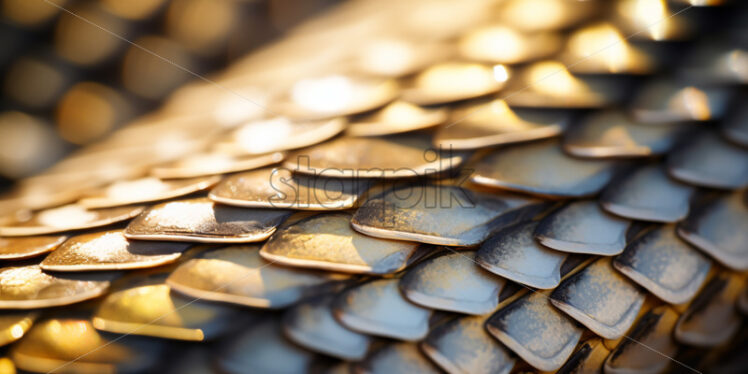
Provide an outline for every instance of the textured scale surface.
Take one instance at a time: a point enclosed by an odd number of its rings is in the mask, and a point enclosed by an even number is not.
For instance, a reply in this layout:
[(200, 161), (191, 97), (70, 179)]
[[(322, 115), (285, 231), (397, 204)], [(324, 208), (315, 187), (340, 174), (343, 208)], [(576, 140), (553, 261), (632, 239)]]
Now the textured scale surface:
[[(0, 200), (0, 372), (329, 373), (663, 373), (748, 372), (748, 109), (747, 4), (741, 1), (651, 0), (499, 0), (439, 1), (353, 0), (329, 10), (204, 80), (193, 82), (152, 103), (155, 109), (64, 158), (49, 169), (19, 180)], [(170, 34), (169, 45), (193, 55), (189, 42)], [(235, 12), (242, 25), (255, 24), (259, 16)], [(235, 29), (231, 45), (250, 38), (252, 32)], [(169, 10), (169, 22), (193, 19)], [(92, 1), (102, 13), (116, 2)], [(278, 2), (261, 0), (262, 7), (275, 8)], [(120, 19), (129, 31), (136, 21)]]

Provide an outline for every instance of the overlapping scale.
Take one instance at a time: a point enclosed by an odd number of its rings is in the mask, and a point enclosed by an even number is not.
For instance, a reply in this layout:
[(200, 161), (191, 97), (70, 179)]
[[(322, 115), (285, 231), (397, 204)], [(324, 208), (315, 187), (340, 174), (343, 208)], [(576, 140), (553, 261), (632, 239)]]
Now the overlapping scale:
[(400, 279), (395, 278), (391, 279), (379, 279), (349, 288), (336, 297), (333, 306), (333, 312), (339, 321), (345, 326), (353, 330), (372, 335), (388, 337), (401, 340), (418, 341), (425, 337), (429, 330), (429, 320), (432, 314), (431, 310), (413, 303), (404, 297), (399, 288)]
[(635, 119), (640, 122), (653, 124), (666, 123), (677, 121), (706, 121), (721, 118), (725, 113), (729, 96), (728, 92), (724, 89), (719, 88), (690, 86), (670, 81), (660, 81), (650, 83), (639, 92), (632, 106), (631, 111)]
[(534, 234), (537, 241), (545, 246), (563, 252), (592, 254), (606, 256), (616, 255), (622, 252), (626, 244), (626, 233), (630, 225), (630, 221), (615, 216), (605, 212), (596, 201), (588, 200), (580, 200), (569, 204), (550, 214), (539, 222)]
[(194, 82), (179, 88), (165, 101), (163, 109), (166, 113), (188, 117), (206, 116), (214, 121), (220, 126), (226, 128), (233, 128), (249, 121), (255, 120), (267, 114), (266, 106), (271, 95), (266, 92), (261, 92), (259, 88), (236, 81), (223, 82), (227, 87), (221, 87), (205, 82)]
[(661, 165), (650, 165), (634, 170), (619, 178), (604, 191), (600, 198), (600, 204), (606, 211), (619, 216), (635, 220), (662, 222), (673, 222), (680, 221), (688, 215), (691, 198), (695, 191), (694, 187), (677, 181), (670, 177)]
[(388, 105), (374, 113), (353, 119), (346, 129), (346, 133), (351, 136), (378, 136), (389, 135), (408, 132), (425, 129), (439, 125), (447, 119), (447, 110), (442, 108), (424, 108), (402, 101), (397, 101)]
[(493, 63), (510, 64), (521, 63), (549, 57), (561, 48), (561, 36), (553, 32), (522, 32), (504, 25), (497, 24), (479, 27), (464, 34), (459, 41), (458, 48), (461, 55), (469, 59)]
[(210, 188), (221, 179), (216, 176), (169, 180), (163, 180), (152, 177), (148, 177), (130, 181), (116, 182), (97, 193), (90, 196), (85, 197), (80, 200), (80, 204), (89, 208), (103, 208), (163, 200), (179, 197)]
[(693, 137), (689, 142), (671, 153), (668, 157), (667, 162), (669, 173), (676, 179), (686, 183), (704, 187), (724, 189), (738, 189), (748, 186), (748, 150), (730, 143), (720, 138), (716, 133), (706, 132)]
[(41, 236), (38, 235), (30, 237), (10, 237), (8, 238), (0, 237), (0, 259), (5, 260), (18, 260), (38, 256), (52, 251), (66, 240), (68, 236), (60, 235), (53, 235)]
[(223, 140), (215, 143), (212, 147), (217, 151), (230, 154), (259, 156), (276, 152), (302, 148), (322, 142), (337, 135), (345, 129), (346, 121), (340, 118), (316, 121), (293, 121), (283, 117), (277, 117), (264, 120), (252, 121), (243, 125), (235, 130)]
[(263, 241), (272, 235), (278, 226), (292, 213), (284, 210), (244, 209), (217, 204), (206, 198), (194, 198), (196, 199), (179, 200), (158, 204), (148, 209), (135, 219), (129, 223), (124, 233), (127, 239), (178, 241), (216, 243), (242, 243)]
[(275, 265), (263, 259), (258, 252), (260, 248), (256, 245), (232, 246), (202, 252), (181, 265), (169, 275), (166, 282), (172, 289), (193, 297), (208, 300), (226, 302), (260, 308), (278, 309), (290, 306), (304, 298), (317, 295), (334, 289), (340, 281), (347, 279), (345, 275), (307, 270), (294, 269)]
[(565, 374), (569, 373), (579, 373), (602, 372), (604, 363), (610, 352), (605, 345), (600, 339), (589, 339), (579, 345), (577, 349), (568, 360), (557, 372)]
[(641, 124), (633, 121), (622, 112), (603, 111), (590, 116), (564, 134), (563, 149), (573, 156), (594, 158), (617, 157), (642, 157), (662, 155), (667, 153), (676, 145), (678, 140), (691, 128), (687, 125), (678, 123), (654, 125)]
[(449, 121), (438, 128), (434, 138), (434, 143), (444, 149), (474, 149), (491, 146), (521, 142), (553, 137), (559, 135), (564, 129), (569, 121), (569, 115), (563, 112), (526, 109), (518, 109), (514, 110), (508, 106), (504, 100), (497, 99), (491, 101), (481, 102), (459, 108), (453, 111)]
[(690, 38), (696, 31), (694, 25), (685, 18), (688, 14), (682, 15), (683, 11), (672, 9), (666, 1), (656, 0), (619, 0), (614, 3), (614, 19), (626, 34), (638, 39), (657, 41), (678, 41)]
[(334, 318), (332, 308), (333, 298), (332, 294), (299, 303), (284, 313), (282, 325), (285, 335), (293, 342), (309, 350), (346, 360), (358, 361), (364, 358), (372, 342), (370, 337), (347, 328)]
[(295, 83), (287, 94), (277, 102), (270, 105), (276, 112), (280, 112), (292, 119), (303, 120), (316, 120), (365, 112), (382, 106), (395, 99), (399, 93), (397, 82), (389, 79), (369, 78), (334, 74), (330, 75), (303, 79)]
[(404, 134), (385, 137), (343, 137), (291, 154), (284, 163), (285, 167), (299, 173), (325, 177), (342, 178), (411, 178), (442, 173), (460, 166), (469, 155), (465, 152), (453, 151), (449, 149), (440, 149), (433, 146), (429, 134)]
[(362, 372), (383, 374), (397, 372), (440, 373), (438, 367), (423, 354), (415, 343), (397, 342), (386, 344), (375, 350), (357, 365), (355, 368)]
[(535, 368), (539, 370), (548, 371), (559, 369), (572, 353), (584, 331), (579, 327), (574, 322), (552, 306), (546, 294), (535, 291), (534, 291), (503, 308), (489, 318), (486, 323), (486, 327), (491, 334)]
[(290, 170), (285, 168), (271, 168), (236, 174), (228, 177), (211, 190), (208, 196), (211, 200), (228, 205), (252, 208), (274, 208), (306, 210), (339, 210), (353, 208), (361, 196), (371, 184), (370, 180), (320, 177), (294, 173)]
[(617, 339), (624, 335), (634, 322), (644, 302), (645, 294), (639, 288), (613, 269), (609, 258), (603, 258), (595, 262), (565, 281), (553, 291), (550, 297), (551, 303), (602, 337), (608, 339)]
[(728, 42), (726, 45), (714, 40), (710, 40), (695, 48), (682, 68), (680, 74), (685, 78), (711, 84), (725, 84), (740, 83), (745, 84), (748, 80), (745, 61), (748, 57), (746, 47), (730, 46)]
[(495, 230), (511, 223), (530, 218), (540, 212), (544, 207), (544, 202), (524, 197), (494, 195), (473, 191), (456, 186), (442, 185), (419, 185), (415, 184), (389, 190), (380, 195), (367, 200), (355, 213), (351, 222), (353, 228), (364, 234), (382, 238), (415, 241), (431, 244), (453, 246), (474, 246), (479, 244)]
[(268, 261), (282, 265), (329, 270), (352, 273), (389, 274), (401, 270), (431, 250), (417, 243), (373, 238), (362, 234), (352, 229), (350, 225), (351, 215), (343, 212), (333, 214), (323, 214), (310, 217), (283, 228), (263, 245), (260, 255)]
[(617, 373), (631, 372), (644, 373), (651, 373), (663, 371), (672, 363), (671, 358), (676, 352), (678, 347), (672, 336), (672, 333), (679, 315), (669, 306), (660, 306), (651, 310), (641, 317), (630, 333), (628, 338), (621, 341), (607, 358), (604, 367), (604, 372)]
[[(61, 184), (58, 178), (51, 177), (55, 183), (54, 186), (50, 184), (25, 181), (5, 192), (0, 200), (0, 212), (3, 216), (12, 215), (30, 210), (51, 208), (66, 204), (73, 203), (92, 187), (90, 185), (74, 186)], [(76, 184), (81, 181), (75, 180)]]
[(418, 41), (393, 37), (384, 37), (366, 41), (353, 52), (352, 63), (354, 67), (369, 75), (396, 78), (410, 75), (419, 71), (428, 66), (448, 58), (453, 54), (452, 50), (446, 45), (438, 41)]
[(407, 271), (400, 282), (400, 287), (405, 297), (412, 302), (429, 308), (478, 315), (487, 313), (495, 309), (499, 302), (499, 295), (505, 284), (504, 279), (495, 276), (485, 271), (478, 266), (475, 259), (475, 252), (469, 251), (450, 251), (429, 258)]
[(0, 268), (0, 308), (7, 309), (29, 309), (46, 308), (72, 304), (98, 297), (105, 293), (110, 285), (110, 281), (116, 278), (117, 274), (106, 272), (102, 273), (58, 274), (44, 272), (38, 264), (19, 264)]
[(420, 105), (431, 105), (442, 104), (479, 97), (494, 93), (503, 88), (510, 76), (509, 70), (503, 65), (490, 66), (476, 63), (454, 62), (446, 62), (431, 66), (420, 73), (414, 78), (410, 86), (404, 88), (401, 97), (404, 101)]
[(128, 287), (111, 293), (101, 302), (92, 319), (93, 326), (100, 330), (122, 334), (151, 336), (170, 339), (192, 341), (210, 340), (227, 333), (256, 316), (228, 305), (201, 301), (173, 292), (162, 280), (166, 277), (160, 276), (161, 283), (149, 278), (142, 286), (136, 280)]
[(549, 197), (562, 198), (582, 197), (597, 194), (612, 179), (615, 167), (615, 162), (604, 160), (589, 160), (574, 158), (563, 154), (560, 146), (555, 141), (548, 141), (537, 143), (501, 148), (491, 153), (481, 160), (475, 167), (475, 171), (471, 178), (474, 183), (485, 186)]
[(620, 87), (604, 76), (579, 77), (571, 74), (565, 65), (557, 61), (550, 60), (535, 63), (516, 73), (515, 79), (510, 82), (505, 90), (508, 94), (503, 97), (510, 106), (539, 108), (556, 108), (577, 109), (606, 107), (619, 101), (623, 93)]
[(575, 31), (569, 38), (565, 49), (562, 53), (562, 61), (569, 65), (571, 72), (589, 74), (644, 74), (654, 72), (656, 62), (652, 56), (630, 44), (621, 32), (609, 23), (600, 23), (588, 26)]
[(122, 230), (113, 230), (75, 236), (66, 241), (57, 250), (45, 257), (39, 266), (44, 270), (51, 271), (68, 272), (135, 269), (161, 266), (176, 261), (189, 246), (190, 244), (129, 240), (125, 237)]
[(9, 237), (41, 235), (59, 233), (75, 230), (81, 230), (105, 226), (128, 220), (140, 214), (143, 210), (143, 206), (133, 206), (96, 209), (89, 209), (77, 204), (73, 204), (40, 211), (25, 219), (8, 224), (0, 227), (0, 235)]
[(702, 346), (715, 346), (727, 342), (739, 329), (741, 320), (735, 307), (736, 301), (741, 292), (741, 285), (745, 284), (745, 279), (736, 274), (725, 273), (727, 274), (715, 276), (707, 283), (679, 319), (674, 332), (675, 338), (679, 341), (689, 345)]
[(527, 222), (510, 227), (499, 232), (482, 244), (476, 255), (476, 262), (485, 269), (507, 279), (536, 288), (545, 289), (555, 288), (560, 282), (562, 265), (569, 254), (547, 248), (536, 242), (533, 235), (537, 226), (537, 222)]
[(158, 178), (188, 178), (206, 176), (210, 175), (231, 173), (255, 169), (278, 163), (282, 161), (285, 156), (282, 152), (277, 152), (256, 156), (236, 156), (221, 152), (211, 152), (196, 155), (155, 167), (151, 170), (151, 174)]
[(734, 192), (730, 194), (713, 198), (701, 203), (687, 218), (678, 224), (677, 231), (679, 237), (702, 250), (724, 265), (737, 270), (745, 270), (748, 266), (748, 248), (745, 244), (746, 240), (745, 224), (748, 220), (748, 204), (746, 204), (745, 192)]
[(153, 370), (165, 346), (159, 342), (132, 336), (115, 336), (98, 332), (84, 314), (57, 318), (49, 318), (36, 323), (24, 339), (12, 348), (10, 356), (19, 369), (35, 372), (52, 372), (57, 371), (80, 372), (135, 372)]
[(616, 256), (613, 263), (616, 268), (637, 283), (648, 290), (661, 299), (672, 304), (680, 304), (691, 300), (702, 286), (711, 267), (711, 262), (708, 258), (676, 236), (674, 225), (666, 225), (651, 230), (628, 245), (622, 254)]
[(470, 316), (458, 317), (433, 328), (421, 344), (423, 352), (440, 367), (451, 374), (464, 373), (494, 373), (505, 374), (510, 372), (515, 365), (516, 360), (508, 349), (490, 335), (484, 327), (486, 321), (490, 313), (479, 316)]
[(302, 372), (308, 369), (314, 357), (313, 353), (293, 344), (283, 335), (280, 320), (276, 318), (269, 318), (257, 322), (251, 327), (239, 332), (223, 341), (217, 355), (216, 366), (227, 373), (264, 372)]

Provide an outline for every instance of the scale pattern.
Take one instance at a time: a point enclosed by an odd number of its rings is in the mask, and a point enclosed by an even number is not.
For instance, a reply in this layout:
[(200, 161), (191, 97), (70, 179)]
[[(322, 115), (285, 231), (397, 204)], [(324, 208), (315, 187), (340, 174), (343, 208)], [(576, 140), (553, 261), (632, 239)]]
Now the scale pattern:
[[(488, 373), (543, 372), (575, 373), (746, 372), (748, 289), (748, 161), (746, 107), (748, 77), (747, 4), (717, 1), (649, 1), (557, 0), (383, 1), (361, 0), (343, 4), (214, 76), (215, 83), (195, 82), (180, 88), (155, 111), (133, 121), (105, 139), (81, 149), (40, 174), (21, 180), (0, 201), (0, 367), (33, 372), (316, 373)], [(714, 24), (714, 14), (729, 14), (723, 25)]]

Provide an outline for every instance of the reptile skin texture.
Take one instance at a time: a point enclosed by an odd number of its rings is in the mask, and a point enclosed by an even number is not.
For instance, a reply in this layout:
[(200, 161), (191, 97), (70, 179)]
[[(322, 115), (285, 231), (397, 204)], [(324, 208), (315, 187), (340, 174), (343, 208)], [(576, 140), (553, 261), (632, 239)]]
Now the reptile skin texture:
[[(155, 107), (38, 173), (18, 180), (0, 199), (0, 373), (443, 373), (747, 373), (748, 361), (748, 4), (742, 1), (578, 0), (357, 0), (339, 3), (222, 69), (179, 85), (172, 93), (149, 97)], [(172, 76), (160, 72), (134, 91), (146, 94)], [(191, 41), (210, 51), (210, 39), (197, 34)]]

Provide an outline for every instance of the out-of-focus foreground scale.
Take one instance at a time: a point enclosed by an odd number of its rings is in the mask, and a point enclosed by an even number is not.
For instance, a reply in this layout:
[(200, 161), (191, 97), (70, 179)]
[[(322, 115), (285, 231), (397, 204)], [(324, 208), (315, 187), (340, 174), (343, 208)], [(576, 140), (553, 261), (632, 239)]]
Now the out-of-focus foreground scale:
[[(745, 372), (748, 305), (748, 110), (747, 4), (741, 1), (651, 0), (350, 0), (278, 37), (260, 51), (236, 58), (259, 34), (283, 31), (283, 9), (313, 7), (322, 1), (161, 0), (130, 2), (99, 0), (80, 5), (54, 1), (138, 45), (128, 45), (61, 10), (50, 12), (19, 0), (7, 0), (0, 10), (13, 27), (36, 27), (40, 38), (54, 33), (53, 43), (33, 54), (0, 53), (0, 66), (9, 66), (4, 91), (10, 111), (0, 114), (0, 175), (17, 169), (28, 154), (62, 152), (44, 141), (17, 141), (19, 128), (50, 135), (43, 118), (54, 115), (57, 130), (68, 142), (88, 144), (47, 169), (18, 181), (0, 200), (0, 372), (329, 373), (576, 373)], [(224, 53), (234, 61), (224, 69), (178, 88), (190, 75), (216, 63)], [(122, 75), (109, 83), (78, 82), (88, 69)], [(141, 100), (156, 109), (135, 119)]]

